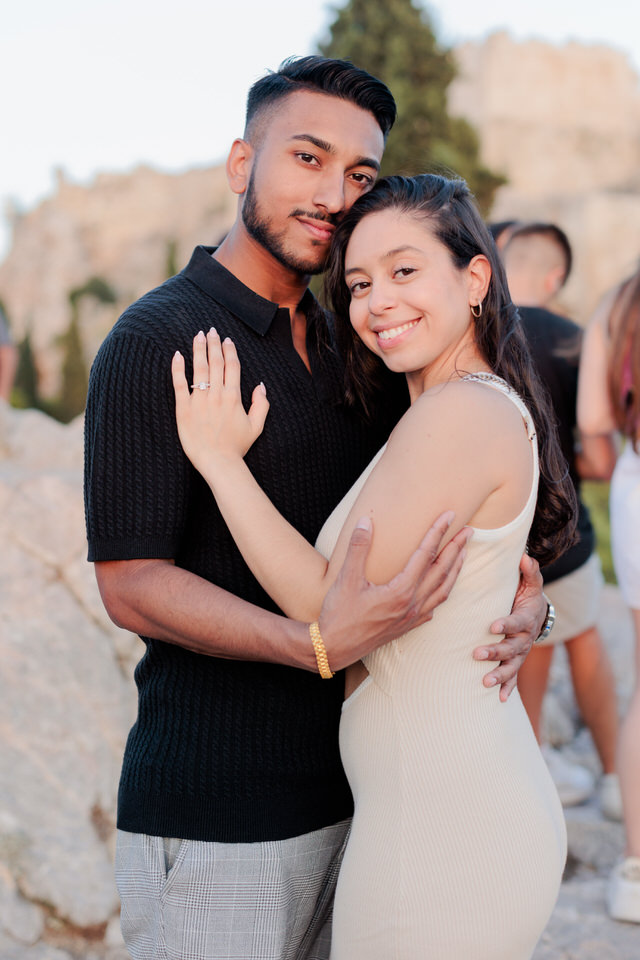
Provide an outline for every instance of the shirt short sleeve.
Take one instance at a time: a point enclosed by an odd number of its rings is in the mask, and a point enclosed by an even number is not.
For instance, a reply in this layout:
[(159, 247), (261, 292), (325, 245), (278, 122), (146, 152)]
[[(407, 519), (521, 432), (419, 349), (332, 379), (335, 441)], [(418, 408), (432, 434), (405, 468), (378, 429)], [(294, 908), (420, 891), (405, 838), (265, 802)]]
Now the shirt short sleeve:
[(118, 332), (114, 329), (100, 348), (91, 372), (85, 418), (85, 509), (90, 561), (144, 558), (173, 558), (176, 554), (184, 529), (191, 469), (181, 447), (177, 433), (169, 351), (137, 333)]

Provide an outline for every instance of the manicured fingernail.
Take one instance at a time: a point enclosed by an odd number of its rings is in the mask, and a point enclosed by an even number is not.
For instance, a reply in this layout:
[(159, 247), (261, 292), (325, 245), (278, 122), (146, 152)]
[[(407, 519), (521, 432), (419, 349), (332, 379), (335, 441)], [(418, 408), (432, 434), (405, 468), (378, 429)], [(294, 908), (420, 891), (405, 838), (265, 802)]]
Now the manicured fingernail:
[(361, 517), (358, 521), (356, 525), (356, 529), (360, 529), (369, 530), (371, 529), (371, 519), (366, 516), (365, 517)]
[(487, 676), (484, 681), (486, 686), (490, 687), (494, 686), (497, 682), (496, 678), (492, 676)]
[(444, 515), (445, 521), (446, 519), (447, 526), (450, 526), (453, 521), (455, 514), (453, 511), (447, 511)]
[(177, 350), (174, 355), (175, 358), (181, 357), (182, 355), (180, 351), (178, 350)]
[(481, 649), (476, 652), (475, 658), (478, 660), (487, 660), (489, 657), (489, 651), (486, 649)]
[(223, 341), (223, 343), (230, 343), (232, 342), (230, 337), (225, 337)]
[(495, 634), (504, 634), (504, 625), (501, 621), (492, 626), (491, 632)]
[(202, 342), (205, 340), (205, 336), (202, 330), (198, 332), (196, 339), (197, 341)]
[(266, 396), (266, 392), (267, 394), (266, 388), (263, 382), (260, 382), (259, 386), (260, 388), (261, 393)]
[(218, 335), (217, 334), (217, 332), (215, 328), (213, 327), (211, 327), (209, 331), (209, 335), (214, 336)]

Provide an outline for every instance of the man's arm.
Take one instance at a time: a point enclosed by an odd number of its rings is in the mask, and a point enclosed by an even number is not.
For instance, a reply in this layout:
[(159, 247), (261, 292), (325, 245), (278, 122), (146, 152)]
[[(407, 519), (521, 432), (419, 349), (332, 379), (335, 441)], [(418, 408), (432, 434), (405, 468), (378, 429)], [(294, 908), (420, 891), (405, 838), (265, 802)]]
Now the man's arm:
[(543, 592), (543, 583), (538, 563), (528, 555), (524, 555), (520, 565), (521, 577), (511, 613), (508, 617), (494, 621), (490, 628), (492, 634), (501, 634), (505, 636), (501, 642), (480, 647), (475, 649), (473, 655), (476, 660), (500, 661), (499, 666), (484, 677), (485, 686), (501, 685), (500, 699), (505, 702), (516, 685), (518, 671), (522, 665), (535, 639), (539, 636), (545, 621), (547, 612), (547, 604)]
[(575, 462), (580, 477), (585, 480), (610, 481), (617, 458), (617, 451), (613, 435), (606, 434), (597, 436), (582, 436), (579, 448), (576, 452)]
[[(182, 646), (195, 652), (224, 658), (276, 662), (316, 672), (317, 665), (307, 625), (266, 611), (236, 597), (192, 573), (175, 566), (171, 560), (153, 559), (97, 562), (94, 567), (105, 609), (117, 625), (139, 634)], [(438, 553), (451, 519), (446, 514), (435, 522), (401, 573), (384, 585), (372, 585), (363, 574), (371, 541), (371, 529), (365, 520), (353, 533), (342, 570), (325, 599), (319, 620), (332, 671), (342, 669), (386, 642), (429, 619), (437, 605), (447, 598), (462, 565), (469, 529), (464, 529)]]

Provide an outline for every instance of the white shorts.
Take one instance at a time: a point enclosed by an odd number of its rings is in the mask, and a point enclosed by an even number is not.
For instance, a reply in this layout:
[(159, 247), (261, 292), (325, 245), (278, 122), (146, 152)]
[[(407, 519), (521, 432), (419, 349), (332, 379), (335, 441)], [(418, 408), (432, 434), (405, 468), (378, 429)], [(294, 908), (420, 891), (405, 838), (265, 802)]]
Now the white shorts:
[(626, 604), (633, 609), (640, 609), (640, 456), (634, 452), (631, 442), (627, 442), (625, 449), (617, 462), (611, 482), (610, 495), (610, 513), (612, 557), (617, 580)]
[(555, 608), (556, 621), (548, 638), (536, 646), (555, 645), (570, 640), (596, 625), (599, 612), (601, 591), (604, 582), (598, 555), (594, 552), (586, 562), (573, 572), (544, 586), (544, 591)]

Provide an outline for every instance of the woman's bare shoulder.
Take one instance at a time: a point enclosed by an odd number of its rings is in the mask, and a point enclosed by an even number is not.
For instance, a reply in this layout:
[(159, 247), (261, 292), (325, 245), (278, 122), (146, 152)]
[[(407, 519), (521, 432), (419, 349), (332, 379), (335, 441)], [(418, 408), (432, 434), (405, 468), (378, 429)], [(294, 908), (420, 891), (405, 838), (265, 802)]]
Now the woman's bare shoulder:
[(398, 424), (389, 441), (406, 440), (420, 436), (450, 435), (453, 431), (457, 438), (474, 438), (514, 431), (522, 432), (523, 419), (520, 410), (504, 393), (480, 382), (469, 380), (456, 380), (430, 388), (415, 401)]

